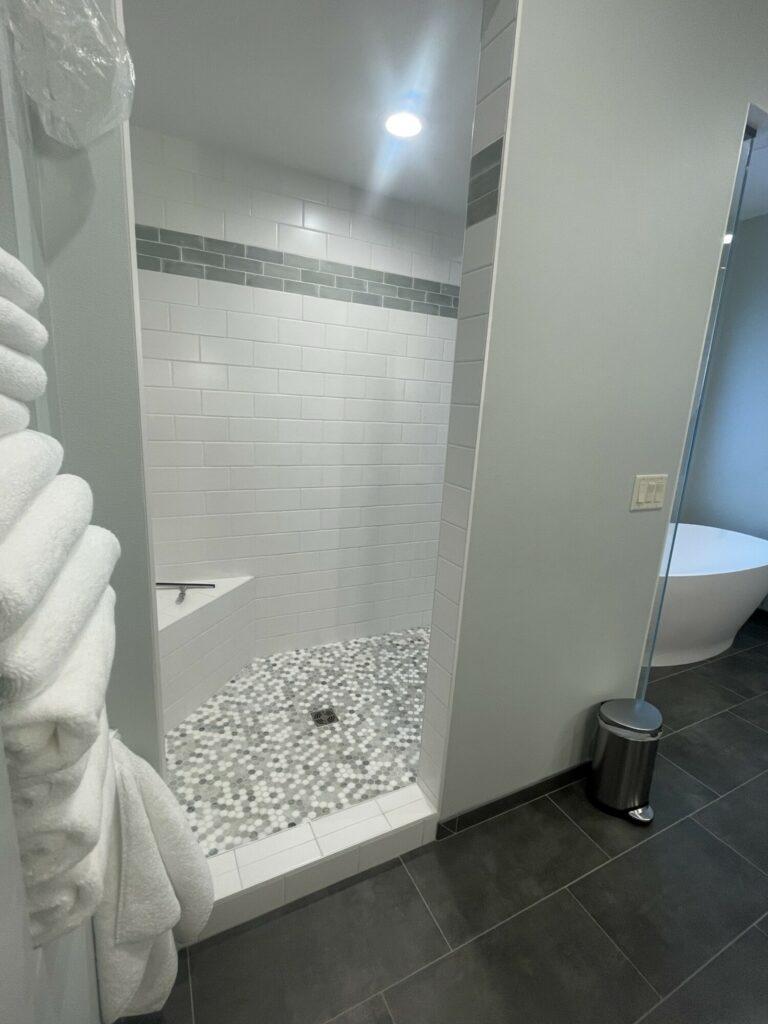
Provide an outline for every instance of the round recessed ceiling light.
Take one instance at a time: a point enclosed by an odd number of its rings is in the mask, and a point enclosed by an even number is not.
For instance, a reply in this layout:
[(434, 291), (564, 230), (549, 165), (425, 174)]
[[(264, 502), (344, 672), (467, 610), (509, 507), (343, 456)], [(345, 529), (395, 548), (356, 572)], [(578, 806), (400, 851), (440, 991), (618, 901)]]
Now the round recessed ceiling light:
[(388, 116), (385, 123), (386, 130), (391, 134), (399, 138), (410, 138), (414, 137), (420, 133), (422, 129), (422, 123), (420, 118), (414, 113), (407, 111), (399, 111)]

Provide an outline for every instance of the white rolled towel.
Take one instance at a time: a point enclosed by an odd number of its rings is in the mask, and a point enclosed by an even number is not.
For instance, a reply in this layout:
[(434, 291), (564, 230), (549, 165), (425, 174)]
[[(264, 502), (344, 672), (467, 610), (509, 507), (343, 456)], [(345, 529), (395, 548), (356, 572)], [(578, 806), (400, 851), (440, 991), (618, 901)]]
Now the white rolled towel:
[(108, 587), (83, 632), (51, 685), (31, 700), (12, 703), (0, 709), (0, 722), (12, 786), (15, 790), (19, 781), (59, 771), (75, 764), (96, 740), (114, 653), (115, 637), (114, 610), (115, 592)]
[(15, 700), (28, 700), (46, 687), (67, 656), (73, 643), (80, 634), (107, 586), (113, 569), (120, 554), (120, 546), (116, 537), (104, 528), (90, 525), (74, 545), (65, 564), (36, 609), (18, 630), (0, 644), (0, 704)]
[(30, 415), (28, 407), (20, 402), (0, 394), (0, 437), (26, 430), (30, 421)]
[(48, 772), (38, 776), (33, 775), (21, 777), (14, 775), (11, 796), (15, 814), (20, 816), (49, 803), (63, 800), (75, 792), (84, 774), (89, 762), (91, 747), (74, 764), (53, 772)]
[(26, 885), (36, 885), (50, 880), (82, 859), (95, 847), (100, 835), (103, 786), (109, 747), (108, 724), (104, 712), (101, 719), (99, 736), (87, 754), (87, 765), (81, 781), (73, 793), (57, 800), (50, 800), (27, 811), (20, 811), (16, 804), (16, 820), (24, 877)]
[(82, 478), (62, 473), (53, 479), (34, 499), (0, 544), (0, 641), (4, 640), (22, 625), (40, 603), (89, 523), (93, 508), (92, 490)]
[(48, 340), (48, 332), (41, 322), (14, 303), (0, 296), (0, 343), (8, 346), (29, 355), (38, 355), (46, 345)]
[(80, 861), (48, 882), (27, 886), (27, 897), (33, 945), (44, 945), (75, 927), (94, 914), (103, 896), (106, 864), (113, 838), (113, 816), (115, 808), (115, 774), (111, 753), (109, 749), (103, 783), (99, 837), (95, 847)]
[(0, 296), (18, 305), (25, 311), (30, 313), (35, 312), (42, 302), (44, 297), (44, 291), (42, 285), (18, 259), (3, 249), (0, 249)]
[(0, 343), (0, 393), (8, 397), (26, 402), (33, 401), (44, 394), (47, 382), (46, 374), (40, 363), (32, 357)]
[(0, 437), (0, 541), (4, 537), (40, 490), (56, 476), (62, 464), (63, 450), (58, 441), (48, 435), (29, 430)]

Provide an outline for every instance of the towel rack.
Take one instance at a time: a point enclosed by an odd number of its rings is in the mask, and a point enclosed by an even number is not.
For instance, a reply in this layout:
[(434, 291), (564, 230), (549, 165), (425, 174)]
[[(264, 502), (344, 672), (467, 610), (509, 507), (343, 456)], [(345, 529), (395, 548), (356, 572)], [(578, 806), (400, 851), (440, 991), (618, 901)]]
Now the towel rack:
[(156, 588), (169, 589), (179, 589), (179, 594), (176, 600), (177, 605), (183, 603), (188, 589), (215, 589), (215, 584), (207, 582), (173, 582), (159, 581), (155, 583)]

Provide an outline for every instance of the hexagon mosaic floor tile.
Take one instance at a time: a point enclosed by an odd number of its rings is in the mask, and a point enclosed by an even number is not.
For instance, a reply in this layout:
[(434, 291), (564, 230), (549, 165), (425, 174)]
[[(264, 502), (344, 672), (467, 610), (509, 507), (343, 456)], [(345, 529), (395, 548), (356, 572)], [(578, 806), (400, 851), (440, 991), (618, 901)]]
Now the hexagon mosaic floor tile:
[(423, 713), (429, 630), (417, 629), (286, 652), (253, 662), (166, 736), (169, 784), (188, 813), (205, 853), (209, 856), (391, 791), (415, 781)]

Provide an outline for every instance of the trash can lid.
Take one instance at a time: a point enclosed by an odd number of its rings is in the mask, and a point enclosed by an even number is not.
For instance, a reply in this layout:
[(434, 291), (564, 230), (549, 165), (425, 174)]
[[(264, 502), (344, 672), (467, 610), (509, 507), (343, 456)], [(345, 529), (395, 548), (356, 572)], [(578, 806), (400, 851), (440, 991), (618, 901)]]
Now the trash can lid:
[(660, 711), (653, 705), (646, 701), (638, 699), (615, 699), (604, 702), (599, 708), (599, 717), (604, 723), (633, 731), (644, 733), (654, 733), (662, 728), (662, 717)]

